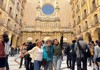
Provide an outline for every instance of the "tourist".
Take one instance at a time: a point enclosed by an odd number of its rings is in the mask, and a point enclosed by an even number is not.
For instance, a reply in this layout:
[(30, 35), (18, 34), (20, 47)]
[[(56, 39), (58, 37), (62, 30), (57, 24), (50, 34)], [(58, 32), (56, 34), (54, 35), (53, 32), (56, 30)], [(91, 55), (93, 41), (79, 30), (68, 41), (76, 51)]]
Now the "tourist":
[[(63, 55), (62, 54), (63, 50), (62, 52), (63, 48), (63, 43), (61, 42), (59, 43), (57, 39), (54, 39), (53, 41), (54, 51), (53, 62), (54, 66), (54, 70), (62, 70), (60, 69), (61, 67), (62, 59)], [(63, 40), (63, 34), (60, 41), (63, 41), (62, 38)]]
[[(27, 52), (27, 47), (26, 43), (23, 43), (23, 44), (20, 49), (20, 53), (24, 54), (25, 53)], [(25, 57), (21, 57), (20, 63), (20, 67), (19, 68), (23, 67), (22, 66), (23, 60)], [(26, 67), (26, 60), (24, 63)]]
[(44, 70), (53, 70), (53, 65), (52, 67), (53, 62), (53, 58), (54, 48), (52, 45), (52, 41), (51, 40), (47, 40), (46, 43), (46, 44), (43, 48), (44, 53), (43, 54), (43, 59), (47, 60), (46, 61), (46, 64), (44, 66)]
[(94, 48), (94, 58), (97, 68), (97, 70), (99, 70), (99, 66), (98, 62), (100, 62), (100, 41), (96, 41), (96, 46)]
[(65, 48), (64, 53), (67, 57), (66, 64), (67, 62), (67, 68), (71, 68), (71, 56), (70, 52), (71, 48), (70, 50), (70, 45), (71, 44), (67, 43)]
[(71, 67), (72, 65), (72, 70), (75, 70), (75, 65), (76, 57), (76, 53), (74, 49), (75, 47), (76, 40), (72, 40), (72, 43), (70, 51), (72, 64)]
[(5, 50), (4, 37), (1, 37), (0, 40), (1, 38), (0, 43), (0, 70), (5, 70), (6, 64), (6, 54), (4, 50)]
[(6, 70), (9, 70), (9, 66), (8, 59), (10, 46), (10, 42), (7, 34), (5, 33), (4, 32), (3, 37), (4, 41), (3, 39), (5, 45), (5, 49), (6, 59)]
[[(34, 69), (32, 65), (33, 65), (33, 62), (31, 62), (32, 58), (31, 59), (30, 54), (28, 54), (25, 56), (26, 64), (26, 70), (30, 70)], [(33, 49), (34, 47), (32, 42), (27, 42), (27, 51), (29, 51)]]
[[(82, 50), (86, 51), (88, 45), (87, 44), (83, 39), (83, 37), (79, 37), (76, 43), (75, 44), (76, 57), (77, 55), (76, 59), (77, 57), (76, 61), (77, 59), (77, 70), (87, 70), (87, 58), (82, 51)], [(83, 66), (81, 66), (81, 61), (83, 64)], [(80, 49), (81, 46), (82, 49)]]
[(35, 47), (24, 54), (21, 55), (22, 57), (28, 54), (30, 54), (30, 56), (32, 59), (32, 61), (30, 62), (34, 63), (34, 67), (33, 65), (34, 69), (35, 70), (40, 70), (41, 66), (41, 62), (43, 58), (43, 49), (41, 49), (42, 43), (42, 41), (37, 41), (36, 46)]
[(89, 61), (89, 66), (93, 65), (91, 64), (95, 62), (93, 62), (94, 52), (94, 45), (95, 47), (94, 41), (91, 41), (89, 45), (90, 46), (90, 50), (91, 56), (89, 60), (90, 62)]

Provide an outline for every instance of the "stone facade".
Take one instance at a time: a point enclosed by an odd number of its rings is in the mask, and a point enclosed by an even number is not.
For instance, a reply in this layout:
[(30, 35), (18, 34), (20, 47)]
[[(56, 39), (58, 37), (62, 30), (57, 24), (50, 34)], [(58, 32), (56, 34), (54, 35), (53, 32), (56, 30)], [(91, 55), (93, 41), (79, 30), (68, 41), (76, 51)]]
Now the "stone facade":
[(81, 36), (83, 36), (85, 40), (85, 41), (90, 42), (91, 40), (95, 41), (96, 40), (100, 40), (100, 0), (71, 0), (70, 3), (72, 6), (72, 12), (73, 12), (72, 16), (73, 22), (73, 32), (75, 33), (73, 33), (75, 36), (75, 38)]
[(0, 0), (0, 34), (1, 36), (4, 32), (8, 33), (10, 40), (12, 40), (12, 44), (14, 48), (15, 47), (19, 45), (19, 42), (17, 41), (20, 41), (20, 30), (22, 26), (22, 22), (23, 12), (25, 1), (26, 0)]
[[(71, 23), (72, 23), (71, 18), (71, 13), (72, 15), (70, 7), (71, 6), (68, 1), (64, 0), (63, 1), (55, 0), (37, 0), (31, 1), (32, 0), (28, 1), (27, 2), (25, 6), (25, 18), (24, 16), (23, 21), (22, 36), (23, 36), (22, 39), (23, 41), (21, 42), (26, 42), (28, 38), (32, 38), (33, 43), (36, 39), (39, 39), (44, 40), (46, 38), (55, 39), (56, 37), (59, 41), (60, 40), (61, 34), (63, 31), (64, 33), (64, 38), (66, 38), (67, 42), (71, 42), (72, 38)], [(42, 10), (45, 5), (50, 5), (54, 8), (54, 12), (52, 14), (48, 15), (42, 12), (44, 11)]]

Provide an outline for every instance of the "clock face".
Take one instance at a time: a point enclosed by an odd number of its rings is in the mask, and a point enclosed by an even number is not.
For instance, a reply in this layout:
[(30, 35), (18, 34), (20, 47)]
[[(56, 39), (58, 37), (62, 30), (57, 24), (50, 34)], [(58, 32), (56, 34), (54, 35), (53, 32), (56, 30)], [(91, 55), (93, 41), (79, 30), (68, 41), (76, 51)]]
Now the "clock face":
[(51, 15), (54, 11), (54, 7), (52, 5), (48, 4), (44, 5), (42, 8), (42, 12), (47, 15)]

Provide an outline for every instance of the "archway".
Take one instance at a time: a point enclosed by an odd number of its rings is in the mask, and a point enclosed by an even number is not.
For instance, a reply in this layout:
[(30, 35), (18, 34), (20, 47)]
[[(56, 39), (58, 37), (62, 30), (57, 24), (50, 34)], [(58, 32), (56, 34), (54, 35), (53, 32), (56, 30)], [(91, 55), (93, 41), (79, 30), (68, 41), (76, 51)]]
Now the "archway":
[[(14, 40), (15, 36), (13, 33), (11, 36), (11, 46), (13, 47), (15, 47), (14, 43), (15, 39)], [(13, 45), (14, 46), (12, 46), (12, 45)]]
[(28, 37), (27, 40), (27, 42), (32, 42), (33, 38), (32, 37)]
[(92, 41), (92, 37), (90, 33), (88, 32), (86, 33), (84, 38), (87, 43), (91, 42)]
[(19, 43), (20, 39), (19, 41), (20, 37), (17, 37), (16, 46), (19, 47)]
[(98, 29), (95, 29), (93, 35), (93, 39), (94, 41), (99, 40), (100, 40), (100, 28), (96, 28)]
[(9, 35), (9, 31), (6, 31), (3, 33)]
[(44, 37), (43, 41), (44, 39), (44, 41), (51, 40), (51, 38), (49, 37)]

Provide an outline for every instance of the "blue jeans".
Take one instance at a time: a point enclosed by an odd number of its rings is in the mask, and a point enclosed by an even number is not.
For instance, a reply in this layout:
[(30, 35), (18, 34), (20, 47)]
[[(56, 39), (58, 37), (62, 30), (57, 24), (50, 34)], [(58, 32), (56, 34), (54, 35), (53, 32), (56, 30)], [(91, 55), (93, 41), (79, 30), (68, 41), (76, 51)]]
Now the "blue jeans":
[(48, 61), (44, 67), (44, 70), (53, 70), (52, 63), (52, 61)]
[(53, 58), (54, 70), (60, 70), (62, 61), (62, 56), (53, 56)]
[(41, 66), (41, 61), (35, 60), (34, 63), (34, 70), (40, 70)]

